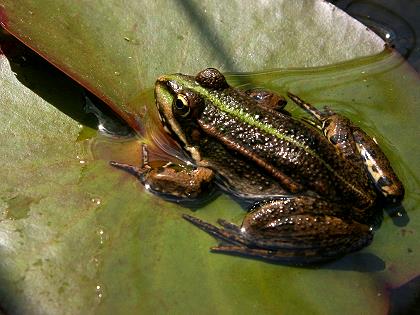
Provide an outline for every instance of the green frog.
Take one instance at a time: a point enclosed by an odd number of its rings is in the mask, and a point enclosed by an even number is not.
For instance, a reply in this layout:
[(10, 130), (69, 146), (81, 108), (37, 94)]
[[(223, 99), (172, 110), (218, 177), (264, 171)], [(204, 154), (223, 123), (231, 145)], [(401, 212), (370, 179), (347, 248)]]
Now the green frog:
[(238, 200), (247, 200), (251, 204), (241, 226), (219, 219), (219, 227), (186, 214), (182, 217), (220, 241), (218, 246), (211, 248), (212, 252), (220, 252), (294, 264), (309, 264), (332, 259), (360, 249), (370, 243), (373, 237), (373, 230), (369, 223), (377, 211), (378, 201), (383, 200), (392, 203), (400, 203), (404, 195), (403, 185), (392, 169), (388, 160), (375, 141), (348, 119), (328, 108), (322, 112), (291, 93), (287, 95), (294, 103), (308, 113), (311, 117), (301, 119), (294, 117), (285, 110), (286, 99), (272, 92), (260, 89), (244, 91), (230, 86), (223, 75), (217, 69), (208, 68), (193, 76), (178, 74), (165, 75), (158, 78), (155, 87), (156, 104), (164, 130), (174, 139), (190, 159), (182, 164), (169, 163), (152, 168), (147, 159), (147, 147), (143, 148), (144, 163), (138, 167), (112, 161), (112, 165), (135, 175), (147, 189), (160, 195), (180, 200), (200, 199), (213, 184)]

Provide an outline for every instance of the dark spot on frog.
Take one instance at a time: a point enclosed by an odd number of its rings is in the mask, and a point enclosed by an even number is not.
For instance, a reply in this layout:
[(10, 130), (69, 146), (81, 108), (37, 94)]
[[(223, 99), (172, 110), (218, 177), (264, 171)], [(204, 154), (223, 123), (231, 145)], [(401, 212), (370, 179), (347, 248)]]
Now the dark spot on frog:
[(381, 176), (377, 182), (377, 185), (380, 187), (389, 186), (393, 183), (389, 180), (389, 178), (382, 176), (382, 178)]
[(340, 139), (339, 134), (335, 134), (329, 138), (330, 142), (334, 145), (336, 145), (339, 141)]

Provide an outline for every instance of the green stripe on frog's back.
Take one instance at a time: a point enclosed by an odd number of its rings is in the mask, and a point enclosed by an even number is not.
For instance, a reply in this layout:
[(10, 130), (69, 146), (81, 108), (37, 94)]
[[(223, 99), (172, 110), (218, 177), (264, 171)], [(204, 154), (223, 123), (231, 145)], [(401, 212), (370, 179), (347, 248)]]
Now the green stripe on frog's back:
[[(297, 146), (300, 147), (312, 155), (317, 155), (311, 149), (292, 138), (277, 131), (278, 130), (269, 124), (262, 123), (255, 117), (244, 111), (242, 106), (239, 106), (236, 103), (232, 102), (232, 105), (236, 105), (238, 106), (229, 106), (226, 102), (222, 102), (219, 98), (214, 95), (218, 93), (222, 94), (222, 92), (216, 91), (214, 93), (198, 85), (197, 83), (189, 81), (190, 80), (184, 81), (180, 80), (181, 81), (181, 85), (198, 93), (211, 102), (221, 111), (236, 118), (237, 119), (250, 125), (267, 133), (275, 136), (280, 139), (285, 140), (292, 143)], [(177, 81), (179, 79), (177, 76)]]
[(292, 137), (281, 132), (271, 124), (260, 121), (258, 115), (254, 115), (247, 112), (245, 107), (230, 99), (231, 97), (222, 91), (217, 91), (209, 90), (200, 86), (198, 83), (190, 80), (184, 80), (178, 76), (174, 79), (184, 88), (189, 89), (201, 95), (205, 99), (215, 106), (220, 111), (238, 121), (246, 124), (262, 132), (284, 141), (288, 142), (297, 147), (302, 149), (305, 152), (317, 160), (337, 178), (348, 187), (352, 190), (363, 196), (366, 193), (335, 171), (333, 167), (322, 158), (312, 149), (303, 143)]

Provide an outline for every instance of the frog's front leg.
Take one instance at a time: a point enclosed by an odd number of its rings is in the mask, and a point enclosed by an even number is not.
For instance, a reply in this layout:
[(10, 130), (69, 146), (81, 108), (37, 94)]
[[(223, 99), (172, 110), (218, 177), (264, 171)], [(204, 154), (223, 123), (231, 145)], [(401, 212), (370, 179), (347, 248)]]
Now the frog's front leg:
[(294, 264), (309, 264), (329, 260), (359, 249), (367, 245), (371, 242), (373, 235), (371, 228), (367, 225), (359, 223), (347, 217), (347, 210), (343, 209), (338, 205), (330, 203), (317, 197), (307, 196), (287, 196), (255, 205), (244, 219), (241, 228), (235, 225), (222, 220), (217, 221), (224, 228), (220, 228), (188, 215), (184, 215), (184, 218), (209, 234), (222, 241), (220, 245), (213, 247), (211, 251), (248, 256)]
[(324, 134), (327, 138), (335, 147), (338, 153), (345, 159), (356, 165), (360, 164), (370, 176), (374, 185), (377, 189), (388, 202), (397, 203), (402, 201), (404, 194), (404, 187), (392, 168), (389, 161), (376, 142), (361, 129), (353, 124), (349, 119), (328, 109), (323, 113), (310, 104), (305, 102), (295, 95), (288, 93), (288, 95), (293, 101), (316, 119), (321, 125)]
[(142, 145), (143, 154), (142, 155), (142, 162), (139, 167), (114, 161), (110, 161), (110, 165), (123, 170), (137, 177), (147, 190), (159, 195), (166, 196), (170, 199), (174, 199), (178, 200), (185, 199), (197, 199), (210, 192), (209, 186), (211, 185), (214, 178), (214, 172), (210, 169), (203, 167), (194, 167), (186, 165), (176, 164), (170, 162), (158, 167), (151, 167), (149, 164), (146, 145)]

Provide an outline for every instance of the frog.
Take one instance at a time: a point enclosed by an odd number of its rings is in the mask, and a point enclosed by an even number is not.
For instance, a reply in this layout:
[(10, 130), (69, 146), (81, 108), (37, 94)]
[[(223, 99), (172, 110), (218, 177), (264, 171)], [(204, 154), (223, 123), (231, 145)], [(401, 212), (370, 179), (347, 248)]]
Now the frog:
[(111, 160), (111, 165), (134, 175), (152, 193), (177, 201), (201, 199), (212, 186), (227, 194), (240, 203), (245, 200), (246, 213), (240, 226), (220, 218), (215, 225), (188, 214), (183, 214), (184, 219), (218, 240), (218, 245), (210, 248), (212, 252), (249, 257), (268, 261), (299, 265), (314, 264), (335, 259), (368, 246), (372, 242), (374, 231), (372, 220), (377, 214), (382, 204), (400, 204), (404, 196), (404, 187), (387, 158), (375, 140), (346, 117), (326, 107), (322, 111), (288, 91), (287, 96), (294, 105), (303, 110), (304, 117), (296, 117), (284, 108), (288, 103), (286, 98), (266, 89), (242, 90), (229, 85), (224, 75), (216, 68), (206, 68), (194, 76), (178, 73), (160, 76), (155, 83), (155, 97), (157, 110), (162, 127), (188, 157), (187, 161), (180, 163), (169, 162), (158, 166), (152, 166), (147, 159), (147, 147), (143, 145), (143, 161), (139, 167)]

